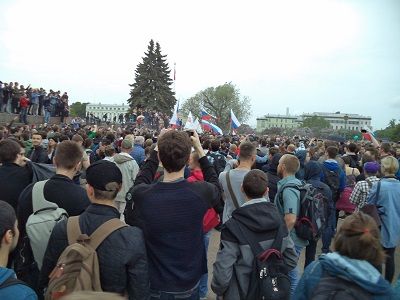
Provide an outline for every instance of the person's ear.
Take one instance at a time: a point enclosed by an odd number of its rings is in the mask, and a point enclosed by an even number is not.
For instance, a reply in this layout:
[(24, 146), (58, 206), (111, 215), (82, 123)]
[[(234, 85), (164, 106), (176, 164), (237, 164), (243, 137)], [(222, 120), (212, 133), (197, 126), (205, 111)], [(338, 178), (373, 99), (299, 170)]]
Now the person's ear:
[(264, 196), (268, 195), (269, 189), (269, 187), (267, 187), (267, 188), (263, 195)]
[(3, 243), (1, 244), (5, 243), (7, 245), (12, 244), (13, 240), (15, 235), (12, 230), (7, 230), (3, 238)]

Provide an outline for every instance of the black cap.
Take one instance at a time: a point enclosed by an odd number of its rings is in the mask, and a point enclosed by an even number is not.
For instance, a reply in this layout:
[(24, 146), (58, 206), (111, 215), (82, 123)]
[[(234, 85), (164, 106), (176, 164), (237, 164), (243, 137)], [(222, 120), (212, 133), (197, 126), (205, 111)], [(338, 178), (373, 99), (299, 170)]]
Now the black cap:
[(94, 188), (98, 190), (107, 191), (114, 191), (118, 190), (122, 182), (122, 174), (118, 167), (117, 167), (115, 163), (108, 161), (104, 160), (100, 160), (90, 165), (86, 172), (86, 179), (88, 184)]

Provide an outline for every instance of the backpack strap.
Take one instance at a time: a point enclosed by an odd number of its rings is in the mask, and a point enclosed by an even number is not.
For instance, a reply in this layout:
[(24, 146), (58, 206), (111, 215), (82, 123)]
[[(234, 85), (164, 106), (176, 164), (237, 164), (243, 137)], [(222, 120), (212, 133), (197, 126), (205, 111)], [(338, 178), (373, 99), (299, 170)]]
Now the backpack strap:
[(28, 287), (30, 286), (26, 283), (18, 279), (13, 277), (14, 276), (10, 276), (1, 284), (0, 285), (0, 289), (2, 289), (15, 285), (19, 285), (17, 284), (23, 285)]
[[(249, 234), (249, 230), (245, 228), (245, 227), (235, 220), (232, 223), (239, 231), (244, 238), (247, 243), (249, 244), (254, 256), (255, 257), (259, 256), (264, 251), (258, 242), (251, 238), (250, 239), (251, 234)], [(283, 233), (283, 225), (285, 224), (280, 224), (279, 228), (278, 228), (273, 242), (270, 248), (268, 249), (274, 249), (280, 252), (281, 252), (282, 245), (284, 236)]]
[(58, 205), (52, 202), (50, 202), (45, 199), (44, 192), (44, 187), (48, 180), (43, 180), (45, 181), (39, 181), (34, 184), (32, 190), (32, 200), (33, 212), (34, 214), (38, 212), (39, 211), (50, 208), (58, 209)]
[(226, 178), (228, 190), (230, 194), (234, 205), (236, 209), (239, 208), (239, 204), (235, 194), (232, 188), (232, 185), (230, 179), (230, 175), (229, 177), (230, 169), (226, 174)]
[(80, 235), (82, 234), (80, 229), (79, 222), (79, 216), (75, 216), (73, 217), (69, 217), (67, 221), (67, 230), (68, 244), (71, 245), (75, 243)]
[(112, 233), (117, 230), (124, 227), (127, 227), (128, 225), (120, 220), (121, 219), (113, 218), (104, 223), (95, 230), (90, 237), (90, 239), (89, 243), (92, 248), (95, 249)]

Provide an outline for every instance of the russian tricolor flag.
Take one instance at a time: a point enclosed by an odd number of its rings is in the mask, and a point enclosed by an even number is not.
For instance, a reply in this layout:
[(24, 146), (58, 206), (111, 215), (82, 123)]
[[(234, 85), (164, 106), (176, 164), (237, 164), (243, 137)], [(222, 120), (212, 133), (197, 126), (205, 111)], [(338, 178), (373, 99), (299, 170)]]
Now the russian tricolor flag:
[(241, 124), (236, 117), (233, 112), (231, 108), (231, 127), (232, 129), (236, 129), (241, 126)]
[(201, 122), (205, 130), (209, 130), (213, 131), (213, 132), (218, 134), (223, 135), (223, 133), (221, 129), (222, 128), (220, 128), (216, 125), (209, 122), (205, 120), (201, 120)]
[(217, 119), (206, 111), (207, 110), (202, 109), (201, 112), (201, 120), (208, 120), (206, 121), (213, 119)]

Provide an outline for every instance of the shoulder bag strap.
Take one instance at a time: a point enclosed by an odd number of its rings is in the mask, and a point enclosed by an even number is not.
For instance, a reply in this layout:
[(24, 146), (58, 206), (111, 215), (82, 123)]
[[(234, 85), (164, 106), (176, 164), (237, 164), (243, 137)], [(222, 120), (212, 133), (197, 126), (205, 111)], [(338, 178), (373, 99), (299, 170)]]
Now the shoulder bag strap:
[(90, 237), (90, 241), (89, 243), (92, 248), (95, 249), (112, 233), (117, 230), (123, 227), (127, 227), (128, 225), (120, 220), (121, 219), (113, 218), (104, 223), (95, 230)]
[(75, 216), (73, 217), (69, 217), (67, 221), (67, 230), (68, 244), (70, 245), (76, 243), (77, 240), (81, 233), (79, 222), (79, 216)]
[(47, 180), (37, 182), (33, 185), (32, 192), (32, 199), (33, 213), (35, 213), (43, 209), (50, 208), (58, 208), (57, 204), (47, 201), (44, 196), (44, 187), (48, 180)]
[(230, 169), (226, 174), (226, 178), (228, 190), (230, 194), (234, 205), (236, 209), (239, 208), (239, 204), (235, 194), (232, 188), (232, 187), (229, 174), (230, 173)]

